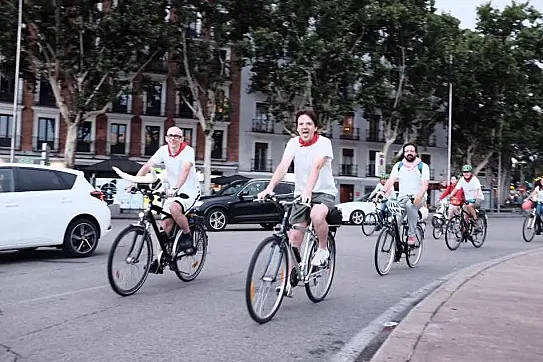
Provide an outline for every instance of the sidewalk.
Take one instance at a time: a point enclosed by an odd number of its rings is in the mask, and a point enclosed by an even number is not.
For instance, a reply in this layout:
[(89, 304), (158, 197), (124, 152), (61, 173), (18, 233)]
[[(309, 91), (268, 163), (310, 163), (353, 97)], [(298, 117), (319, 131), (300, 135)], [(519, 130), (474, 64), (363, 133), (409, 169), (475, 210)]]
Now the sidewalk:
[(399, 323), (371, 360), (373, 362), (462, 361), (543, 361), (543, 248), (539, 248), (496, 264), (491, 262), (486, 265), (468, 268), (453, 278), (423, 300)]

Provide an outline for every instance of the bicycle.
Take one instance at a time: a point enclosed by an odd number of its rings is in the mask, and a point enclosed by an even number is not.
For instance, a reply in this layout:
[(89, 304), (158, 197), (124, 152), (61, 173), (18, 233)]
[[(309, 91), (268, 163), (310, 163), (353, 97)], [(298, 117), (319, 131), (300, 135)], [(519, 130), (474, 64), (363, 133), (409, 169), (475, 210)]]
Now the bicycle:
[[(110, 285), (115, 292), (122, 296), (132, 295), (142, 287), (148, 276), (153, 255), (153, 245), (150, 234), (154, 233), (158, 240), (161, 250), (159, 254), (159, 271), (168, 266), (184, 282), (189, 282), (195, 279), (201, 272), (207, 255), (208, 239), (204, 226), (204, 218), (197, 217), (190, 209), (185, 212), (193, 238), (193, 247), (182, 250), (177, 243), (178, 235), (182, 231), (175, 222), (169, 237), (163, 228), (158, 225), (155, 219), (155, 214), (170, 216), (162, 207), (154, 204), (154, 200), (165, 201), (165, 193), (157, 191), (158, 180), (154, 183), (137, 184), (132, 192), (139, 192), (148, 198), (148, 204), (145, 211), (139, 213), (139, 221), (126, 227), (118, 234), (111, 247), (107, 266), (108, 278)], [(129, 267), (130, 271), (126, 274), (113, 266), (116, 259), (116, 255), (120, 255), (120, 261)], [(136, 272), (141, 275), (134, 277), (135, 283), (130, 287), (124, 287), (119, 284), (127, 279), (135, 276)], [(130, 234), (135, 234), (126, 245), (120, 245)], [(190, 196), (182, 193), (179, 197), (186, 199)], [(187, 269), (184, 269), (184, 262), (187, 262)]]
[[(477, 210), (478, 218), (477, 222), (478, 226), (477, 228), (470, 214), (466, 211), (464, 207), (460, 207), (460, 213), (452, 217), (447, 223), (445, 237), (446, 244), (450, 251), (456, 251), (462, 242), (467, 242), (469, 239), (475, 248), (479, 248), (485, 243), (487, 232), (488, 218), (484, 210)], [(468, 205), (470, 202), (469, 200), (464, 202), (464, 205)], [(465, 221), (467, 216), (469, 221)]]
[(378, 227), (382, 227), (386, 224), (387, 220), (383, 219), (381, 211), (378, 207), (385, 207), (385, 211), (384, 209), (383, 212), (387, 213), (386, 206), (387, 205), (383, 206), (381, 202), (373, 201), (375, 205), (375, 211), (373, 211), (364, 216), (364, 219), (362, 223), (362, 231), (366, 236), (370, 236), (376, 231)]
[[(388, 222), (381, 231), (376, 242), (374, 257), (374, 263), (377, 273), (382, 276), (386, 275), (390, 270), (393, 262), (399, 262), (404, 254), (405, 255), (407, 264), (411, 269), (418, 265), (422, 254), (424, 235), (424, 223), (420, 218), (420, 211), (416, 229), (416, 241), (414, 245), (409, 245), (407, 241), (408, 235), (408, 226), (406, 218), (404, 216), (404, 210), (399, 204), (397, 200), (388, 199), (387, 203), (387, 207), (391, 215)], [(402, 235), (400, 238), (400, 231), (398, 219), (403, 217), (402, 228)], [(379, 257), (382, 253), (388, 255), (384, 260), (383, 266)]]
[(436, 212), (432, 218), (431, 222), (433, 227), (433, 232), (432, 232), (434, 239), (438, 239), (444, 234), (446, 225), (448, 220), (448, 216), (449, 208), (450, 207), (449, 203), (440, 203), (439, 207), (437, 208)]
[[(304, 230), (304, 237), (302, 255), (298, 249), (292, 247), (288, 238), (288, 231), (294, 227), (288, 221), (292, 210), (291, 206), (295, 203), (303, 204), (311, 208), (311, 205), (302, 203), (298, 200), (290, 201), (279, 201), (274, 197), (266, 197), (265, 201), (272, 202), (279, 209), (283, 209), (283, 218), (279, 228), (273, 235), (264, 239), (257, 247), (250, 261), (246, 281), (245, 296), (248, 311), (253, 320), (261, 324), (265, 323), (271, 320), (277, 312), (284, 298), (288, 281), (293, 289), (300, 281), (304, 284), (307, 296), (312, 302), (317, 303), (323, 301), (330, 289), (335, 271), (335, 259), (336, 255), (335, 236), (341, 220), (341, 213), (333, 220), (330, 212), (326, 220), (329, 221), (328, 248), (330, 255), (328, 261), (323, 265), (318, 267), (312, 266), (310, 262), (318, 247), (318, 239), (311, 222)], [(263, 266), (262, 271), (257, 271), (257, 263), (262, 255)], [(266, 302), (271, 295), (269, 310), (264, 310)], [(292, 271), (289, 279), (290, 262), (295, 260)], [(322, 287), (318, 288), (322, 280)]]
[(522, 231), (524, 242), (531, 242), (539, 230), (540, 233), (543, 228), (543, 224), (540, 217), (537, 215), (536, 208), (532, 208), (532, 209), (526, 217), (523, 223), (523, 231)]

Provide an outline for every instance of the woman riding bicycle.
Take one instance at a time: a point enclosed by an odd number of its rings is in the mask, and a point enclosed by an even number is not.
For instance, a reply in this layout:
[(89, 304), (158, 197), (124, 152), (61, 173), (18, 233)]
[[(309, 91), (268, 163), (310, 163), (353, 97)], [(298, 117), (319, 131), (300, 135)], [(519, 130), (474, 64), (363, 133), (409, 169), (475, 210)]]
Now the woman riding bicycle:
[[(528, 196), (527, 200), (531, 200), (536, 206), (536, 214), (540, 219), (543, 214), (543, 186), (542, 177), (537, 177), (534, 181), (534, 188), (530, 195)], [(537, 226), (536, 235), (540, 235), (542, 231), (540, 223), (538, 221)]]

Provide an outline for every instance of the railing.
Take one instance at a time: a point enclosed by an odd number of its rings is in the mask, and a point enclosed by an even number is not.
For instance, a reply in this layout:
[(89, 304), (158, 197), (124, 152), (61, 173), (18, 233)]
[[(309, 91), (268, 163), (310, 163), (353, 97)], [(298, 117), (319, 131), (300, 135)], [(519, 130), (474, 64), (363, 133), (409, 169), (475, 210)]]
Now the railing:
[(143, 156), (153, 156), (159, 148), (161, 146), (157, 143), (155, 144), (153, 144), (145, 145), (144, 152)]
[(251, 162), (252, 168), (251, 166), (251, 171), (262, 172), (272, 172), (272, 160), (270, 159), (252, 159)]
[(153, 107), (147, 106), (146, 106), (144, 115), (156, 116), (160, 116), (165, 115), (162, 113), (162, 109), (165, 109), (165, 102), (159, 102), (161, 103), (156, 103)]
[(428, 141), (428, 146), (432, 147), (436, 147), (437, 142), (437, 138), (436, 135), (432, 135), (432, 137), (431, 135)]
[(367, 165), (366, 170), (366, 177), (376, 177), (378, 176), (375, 176), (375, 172), (376, 164), (372, 163), (371, 163)]
[(373, 130), (367, 129), (366, 132), (366, 141), (371, 142), (385, 142), (385, 140), (381, 133), (381, 132)]
[(112, 144), (111, 142), (107, 142), (106, 154), (111, 155), (127, 155), (130, 151), (126, 143), (122, 143), (116, 142), (118, 143)]
[(42, 145), (44, 144), (48, 144), (49, 146), (49, 150), (52, 151), (58, 151), (58, 149), (57, 145), (59, 145), (58, 138), (50, 139), (41, 139), (35, 136), (32, 143), (34, 152), (38, 152), (42, 151)]
[(358, 165), (348, 164), (340, 164), (339, 175), (340, 176), (352, 176), (357, 177), (358, 175)]
[(359, 140), (360, 140), (360, 137), (359, 128), (352, 128), (350, 132), (347, 132), (344, 130), (343, 129), (340, 135), (340, 139)]
[(4, 89), (0, 89), (0, 102), (13, 102), (14, 92), (13, 88), (8, 90)]
[(269, 133), (274, 133), (274, 123), (272, 120), (260, 119), (253, 119), (252, 122), (252, 132)]
[(81, 140), (77, 140), (76, 147), (76, 152), (81, 153), (89, 153), (93, 152), (93, 149), (94, 141)]
[(0, 147), (11, 147), (11, 137), (3, 137), (1, 138), (0, 139)]

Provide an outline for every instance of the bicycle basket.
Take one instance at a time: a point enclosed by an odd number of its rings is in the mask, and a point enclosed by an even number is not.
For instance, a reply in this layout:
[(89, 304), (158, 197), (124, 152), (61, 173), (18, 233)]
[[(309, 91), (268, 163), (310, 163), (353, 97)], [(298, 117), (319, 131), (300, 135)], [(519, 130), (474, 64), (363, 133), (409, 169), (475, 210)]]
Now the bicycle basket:
[(389, 200), (387, 203), (387, 207), (392, 214), (397, 215), (402, 215), (402, 209), (397, 201), (393, 200)]

